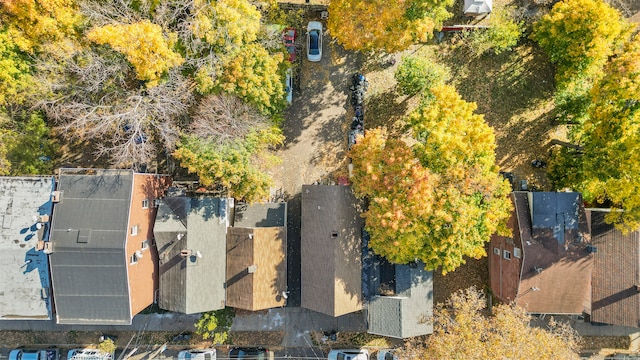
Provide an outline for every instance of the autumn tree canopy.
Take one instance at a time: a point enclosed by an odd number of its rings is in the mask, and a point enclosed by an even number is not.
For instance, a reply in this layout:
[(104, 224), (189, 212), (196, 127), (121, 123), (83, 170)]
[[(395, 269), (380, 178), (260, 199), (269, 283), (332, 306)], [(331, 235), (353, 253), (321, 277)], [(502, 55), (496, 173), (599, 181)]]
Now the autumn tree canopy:
[(576, 332), (567, 323), (558, 323), (552, 320), (547, 328), (529, 326), (530, 318), (523, 309), (514, 305), (502, 304), (492, 307), (492, 314), (486, 314), (487, 299), (475, 287), (453, 293), (446, 304), (439, 304), (434, 311), (434, 332), (424, 344), (413, 344), (402, 350), (401, 356), (429, 359), (507, 359), (521, 360), (530, 359), (579, 359), (576, 349), (579, 338)]
[(329, 16), (327, 26), (330, 33), (339, 43), (349, 50), (383, 50), (387, 52), (394, 52), (406, 49), (411, 45), (420, 42), (424, 42), (431, 38), (434, 30), (441, 28), (442, 22), (451, 16), (446, 7), (453, 5), (453, 0), (410, 0), (406, 1), (356, 0), (331, 0), (329, 7)]
[(604, 65), (607, 59), (622, 42), (630, 28), (622, 18), (619, 12), (602, 0), (562, 0), (554, 5), (551, 11), (535, 24), (532, 36), (549, 55), (552, 62), (558, 65), (558, 82), (568, 81), (571, 77), (578, 76), (594, 77)]
[(278, 163), (279, 159), (269, 152), (269, 148), (281, 144), (285, 139), (278, 128), (272, 127), (252, 131), (242, 138), (231, 139), (222, 143), (212, 138), (194, 135), (188, 135), (183, 138), (174, 154), (184, 168), (190, 172), (198, 175), (202, 185), (213, 187), (221, 185), (227, 188), (230, 196), (250, 202), (265, 201), (268, 197), (274, 180), (263, 170)]
[[(554, 160), (552, 174), (558, 178), (559, 186), (571, 186), (581, 190), (586, 201), (598, 203), (606, 203), (618, 211), (608, 213), (606, 219), (616, 224), (624, 231), (640, 229), (640, 196), (636, 190), (640, 185), (640, 162), (636, 154), (640, 153), (640, 37), (636, 37), (626, 44), (624, 50), (609, 62), (604, 69), (604, 74), (591, 90), (588, 116), (584, 123), (576, 126), (573, 136), (576, 143), (581, 146), (580, 154), (565, 148)], [(561, 178), (557, 174), (568, 174)]]
[(416, 143), (411, 147), (379, 130), (370, 131), (352, 148), (351, 155), (354, 170), (353, 183), (356, 194), (370, 198), (370, 208), (365, 214), (368, 231), (371, 235), (370, 246), (377, 253), (396, 263), (407, 263), (417, 259), (423, 261), (428, 269), (440, 269), (445, 273), (454, 270), (465, 262), (464, 257), (479, 258), (486, 255), (484, 244), (494, 232), (507, 234), (506, 222), (512, 205), (508, 198), (510, 187), (500, 176), (495, 161), (495, 143), (493, 131), (484, 121), (482, 116), (474, 113), (476, 105), (463, 100), (451, 86), (442, 85), (431, 89), (433, 97), (408, 117)]
[(587, 114), (589, 103), (589, 91), (594, 82), (602, 75), (602, 69), (609, 57), (623, 45), (630, 33), (631, 27), (621, 16), (619, 12), (602, 0), (562, 0), (554, 5), (551, 11), (534, 24), (534, 30), (531, 36), (545, 51), (549, 55), (551, 62), (557, 65), (555, 102), (559, 119), (566, 122), (577, 123), (582, 122)]

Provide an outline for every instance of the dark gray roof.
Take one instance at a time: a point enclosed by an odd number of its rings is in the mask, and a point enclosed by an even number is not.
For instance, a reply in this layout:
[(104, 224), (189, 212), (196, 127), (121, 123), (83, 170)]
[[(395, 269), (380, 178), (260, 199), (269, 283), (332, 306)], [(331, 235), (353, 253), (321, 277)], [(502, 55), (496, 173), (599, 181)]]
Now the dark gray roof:
[(577, 231), (579, 226), (579, 210), (581, 202), (581, 197), (580, 193), (574, 192), (532, 192), (533, 202), (533, 212), (532, 219), (533, 233), (535, 238), (537, 232), (542, 233), (546, 231), (551, 231), (559, 245), (564, 245), (566, 241), (570, 241), (573, 239), (565, 239), (565, 232), (572, 230)]
[(360, 310), (362, 306), (362, 282), (361, 235), (363, 223), (359, 203), (348, 186), (304, 185), (302, 189), (301, 255), (301, 306), (305, 308), (336, 317)]
[(433, 330), (432, 316), (433, 312), (433, 287), (432, 272), (424, 270), (424, 264), (420, 263), (416, 266), (402, 265), (395, 265), (395, 291), (393, 296), (375, 296), (368, 305), (369, 333), (403, 339), (410, 337), (431, 334)]
[[(228, 225), (229, 199), (206, 197), (191, 198), (187, 197), (167, 197), (160, 203), (154, 227), (154, 232), (160, 260), (159, 271), (159, 306), (164, 309), (189, 314), (223, 309), (225, 305), (226, 237), (226, 229)], [(191, 250), (191, 256), (181, 256), (181, 250)]]
[(61, 169), (58, 188), (62, 193), (60, 202), (54, 206), (51, 240), (54, 252), (50, 256), (52, 281), (57, 315), (57, 322), (61, 324), (92, 324), (131, 325), (131, 315), (127, 273), (127, 262), (125, 250), (130, 202), (133, 182), (133, 172), (122, 170), (94, 170), (76, 173), (73, 169)]
[(38, 226), (39, 220), (44, 220), (44, 216), (51, 216), (52, 209), (51, 194), (55, 184), (53, 177), (0, 177), (0, 275), (0, 320), (46, 320), (51, 318), (51, 303), (48, 256), (42, 251), (37, 250), (38, 241), (48, 241), (50, 223), (46, 222)]
[(235, 210), (233, 227), (245, 227), (249, 228), (258, 227), (286, 227), (286, 214), (287, 210), (285, 202), (280, 202), (278, 203), (266, 203), (244, 204), (237, 204)]

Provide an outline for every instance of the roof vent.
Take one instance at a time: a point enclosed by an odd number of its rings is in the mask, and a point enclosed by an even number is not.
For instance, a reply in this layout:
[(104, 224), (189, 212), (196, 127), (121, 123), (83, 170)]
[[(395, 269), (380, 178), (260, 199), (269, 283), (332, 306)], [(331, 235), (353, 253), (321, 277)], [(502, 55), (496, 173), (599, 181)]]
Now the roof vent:
[(192, 255), (192, 251), (189, 249), (183, 249), (180, 254), (181, 257), (188, 257)]
[(256, 265), (252, 265), (247, 268), (247, 272), (250, 274), (255, 273), (257, 271), (257, 267)]
[(46, 254), (50, 254), (53, 253), (53, 243), (50, 241), (48, 241), (44, 243), (44, 248), (43, 252)]

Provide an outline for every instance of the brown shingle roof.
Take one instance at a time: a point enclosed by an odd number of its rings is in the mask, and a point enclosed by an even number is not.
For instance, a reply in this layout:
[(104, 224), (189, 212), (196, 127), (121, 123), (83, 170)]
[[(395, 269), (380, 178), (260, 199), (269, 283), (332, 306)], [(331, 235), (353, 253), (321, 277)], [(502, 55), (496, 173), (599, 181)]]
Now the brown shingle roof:
[[(286, 290), (286, 250), (285, 227), (253, 228), (243, 228), (229, 227), (227, 235), (227, 261), (226, 274), (227, 280), (226, 285), (227, 297), (226, 302), (227, 306), (255, 311), (284, 305), (284, 299), (280, 293)], [(248, 268), (255, 265), (254, 272), (249, 272)]]
[(594, 255), (592, 306), (591, 321), (626, 326), (640, 327), (640, 293), (636, 287), (639, 283), (640, 262), (640, 232), (637, 231), (624, 235), (612, 226), (604, 222), (604, 214), (600, 212), (592, 212), (591, 216), (592, 238), (592, 244), (596, 247), (597, 251)]
[[(593, 264), (593, 257), (587, 251), (586, 247), (589, 241), (586, 219), (580, 193), (529, 193), (529, 204), (533, 204), (532, 222), (524, 221), (520, 222), (523, 245), (523, 254), (524, 258), (516, 302), (530, 313), (555, 314), (581, 314), (590, 312), (591, 300), (591, 275)], [(525, 235), (529, 230), (533, 237)]]
[(302, 307), (333, 316), (338, 316), (360, 310), (362, 306), (362, 292), (361, 231), (363, 223), (360, 214), (359, 205), (350, 188), (345, 186), (305, 185), (302, 190), (301, 256), (301, 303)]

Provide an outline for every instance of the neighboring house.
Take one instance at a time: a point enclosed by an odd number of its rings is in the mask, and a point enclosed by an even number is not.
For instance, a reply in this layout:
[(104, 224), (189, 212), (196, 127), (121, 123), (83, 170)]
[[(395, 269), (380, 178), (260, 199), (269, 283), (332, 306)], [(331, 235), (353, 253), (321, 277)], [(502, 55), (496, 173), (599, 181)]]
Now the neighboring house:
[(159, 271), (160, 283), (158, 304), (162, 309), (189, 314), (224, 309), (225, 303), (226, 230), (230, 221), (230, 208), (234, 199), (203, 196), (197, 197), (182, 197), (166, 197), (160, 203), (154, 229), (159, 255)]
[(357, 311), (362, 309), (362, 285), (361, 236), (363, 224), (359, 202), (354, 196), (350, 187), (325, 185), (302, 185), (301, 250), (301, 306), (305, 308), (335, 317)]
[(594, 265), (592, 281), (592, 308), (590, 320), (594, 322), (636, 327), (640, 327), (640, 231), (634, 231), (624, 235), (612, 225), (604, 223), (605, 214), (601, 212), (591, 211), (591, 230), (594, 255)]
[(75, 169), (61, 169), (58, 186), (59, 198), (54, 204), (52, 227), (50, 265), (57, 324), (129, 325), (133, 316), (153, 303), (157, 283), (157, 255), (153, 241), (153, 222), (156, 210), (154, 206), (156, 199), (162, 197), (171, 180), (168, 176), (135, 173), (130, 170)]
[(492, 12), (492, 0), (464, 0), (463, 7), (463, 14), (466, 16), (473, 17), (486, 16)]
[(522, 243), (532, 243), (533, 240), (531, 232), (531, 216), (528, 199), (528, 192), (519, 192), (512, 192), (510, 196), (514, 207), (507, 224), (512, 233), (510, 237), (500, 236), (494, 234), (491, 239), (489, 252), (490, 280), (490, 285), (493, 296), (504, 302), (509, 303), (513, 301), (518, 293), (523, 261), (522, 251), (523, 247)]
[(0, 320), (50, 320), (52, 307), (49, 274), (49, 260), (45, 250), (48, 249), (49, 225), (52, 209), (51, 197), (56, 183), (52, 177), (0, 177), (0, 241), (0, 301)]
[(286, 235), (286, 202), (245, 205), (235, 207), (233, 227), (227, 228), (226, 267), (226, 305), (231, 307), (254, 311), (284, 306), (287, 287), (287, 261), (286, 254), (287, 250)]
[(384, 262), (377, 266), (373, 266), (378, 270), (376, 275), (369, 278), (377, 280), (378, 293), (369, 300), (368, 309), (368, 333), (402, 339), (415, 336), (427, 335), (433, 333), (433, 287), (432, 272), (424, 270), (424, 263), (415, 263), (408, 265), (395, 265)]
[(509, 222), (512, 227), (513, 237), (493, 236), (491, 240), (489, 259), (491, 288), (494, 295), (503, 301), (516, 303), (532, 314), (559, 314), (580, 316), (591, 313), (591, 273), (593, 264), (587, 220), (580, 193), (570, 192), (514, 192), (511, 197), (514, 204), (514, 212)]

